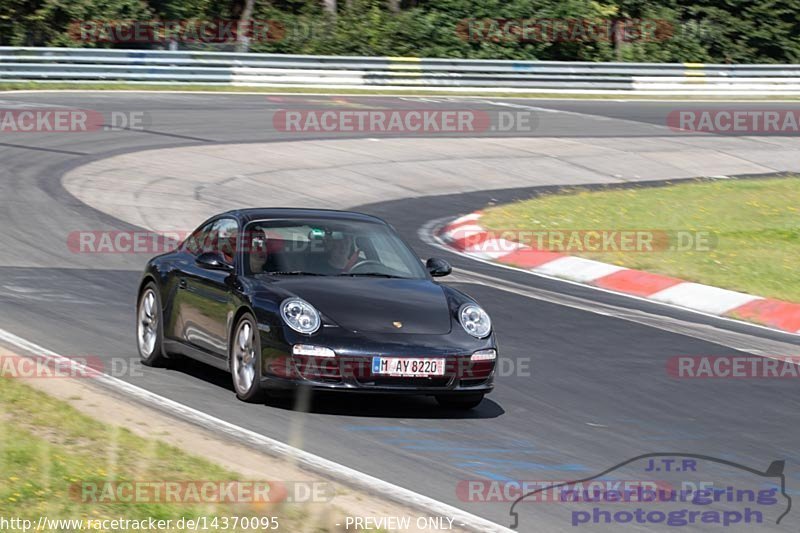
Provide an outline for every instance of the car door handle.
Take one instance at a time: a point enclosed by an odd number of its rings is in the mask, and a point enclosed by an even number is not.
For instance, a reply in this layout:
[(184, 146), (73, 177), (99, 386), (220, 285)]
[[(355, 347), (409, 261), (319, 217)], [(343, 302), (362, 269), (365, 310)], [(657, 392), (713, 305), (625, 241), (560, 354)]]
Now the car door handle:
[(179, 288), (182, 289), (186, 289), (187, 285), (187, 284), (186, 280), (182, 278), (182, 279), (179, 280)]

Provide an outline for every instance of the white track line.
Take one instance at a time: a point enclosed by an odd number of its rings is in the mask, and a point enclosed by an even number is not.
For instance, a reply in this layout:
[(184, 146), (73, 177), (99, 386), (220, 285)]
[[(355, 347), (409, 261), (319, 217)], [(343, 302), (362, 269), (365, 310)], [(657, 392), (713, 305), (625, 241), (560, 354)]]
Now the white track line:
[[(106, 374), (98, 374), (95, 379), (102, 385), (177, 417), (214, 432), (220, 432), (275, 456), (291, 458), (303, 468), (329, 477), (430, 514), (449, 517), (460, 527), (477, 532), (515, 533), (512, 530), (457, 508), (307, 452), (230, 423), (146, 390)], [(0, 341), (10, 344), (31, 354), (68, 365), (77, 371), (94, 372), (76, 361), (65, 357), (0, 328)]]

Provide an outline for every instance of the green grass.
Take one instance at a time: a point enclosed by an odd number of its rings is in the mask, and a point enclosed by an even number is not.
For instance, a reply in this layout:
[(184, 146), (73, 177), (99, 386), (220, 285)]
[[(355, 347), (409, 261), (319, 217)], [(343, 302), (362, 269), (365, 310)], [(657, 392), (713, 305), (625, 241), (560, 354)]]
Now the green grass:
[(522, 93), (511, 93), (488, 89), (484, 91), (469, 93), (454, 91), (439, 91), (412, 89), (384, 90), (355, 88), (329, 89), (310, 87), (245, 87), (222, 85), (187, 84), (183, 85), (146, 84), (95, 82), (80, 83), (0, 82), (0, 91), (31, 90), (116, 90), (139, 91), (185, 91), (308, 94), (381, 95), (422, 96), (463, 96), (510, 98), (605, 100), (685, 100), (689, 101), (704, 100), (718, 100), (722, 101), (741, 100), (761, 101), (778, 100), (800, 100), (800, 96), (760, 95), (751, 97), (745, 96), (680, 95), (676, 96), (621, 94), (574, 94), (550, 93), (543, 91), (534, 91)]
[(577, 189), (486, 210), (481, 222), (485, 227), (497, 230), (583, 230), (594, 229), (613, 230), (626, 229), (707, 231), (715, 236), (710, 250), (639, 252), (599, 252), (568, 253), (627, 267), (665, 274), (688, 280), (764, 296), (800, 302), (797, 267), (800, 262), (800, 177), (792, 176), (783, 178), (698, 181), (661, 187), (592, 191)]
[[(213, 463), (156, 440), (142, 438), (125, 429), (104, 424), (82, 414), (64, 402), (59, 401), (13, 379), (0, 377), (0, 516), (27, 518), (35, 523), (42, 514), (51, 519), (142, 519), (150, 517), (175, 520), (182, 517), (219, 516), (279, 516), (280, 531), (328, 531), (327, 527), (312, 523), (307, 509), (298, 504), (285, 504), (271, 507), (243, 504), (98, 503), (84, 502), (70, 492), (71, 485), (90, 482), (222, 480), (227, 481), (242, 479), (240, 475)], [(248, 531), (240, 528), (229, 531)]]

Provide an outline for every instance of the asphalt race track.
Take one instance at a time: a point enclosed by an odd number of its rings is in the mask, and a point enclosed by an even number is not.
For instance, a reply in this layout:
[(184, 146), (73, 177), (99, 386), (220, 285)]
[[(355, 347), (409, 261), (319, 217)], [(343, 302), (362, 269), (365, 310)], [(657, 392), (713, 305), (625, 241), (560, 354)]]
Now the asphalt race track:
[[(509, 525), (509, 503), (467, 502), (458, 490), (463, 480), (568, 480), (587, 477), (642, 453), (679, 452), (714, 456), (762, 470), (777, 458), (786, 460), (787, 494), (800, 495), (800, 403), (795, 380), (682, 380), (669, 377), (665, 362), (675, 355), (797, 355), (797, 337), (471, 261), (432, 246), (419, 231), (428, 221), (452, 217), (498, 202), (530, 197), (559, 182), (538, 181), (508, 189), (492, 181), (471, 183), (469, 193), (448, 192), (430, 196), (412, 190), (406, 198), (376, 199), (350, 206), (388, 219), (423, 257), (444, 256), (454, 264), (455, 275), (447, 280), (476, 297), (492, 315), (503, 358), (514, 370), (498, 377), (495, 392), (470, 414), (446, 411), (427, 399), (320, 396), (307, 412), (294, 411), (291, 401), (249, 406), (235, 399), (228, 375), (189, 361), (170, 369), (146, 369), (135, 363), (122, 378), (148, 390), (247, 428), (505, 525)], [(62, 176), (81, 165), (150, 149), (308, 140), (273, 131), (269, 113), (280, 107), (342, 105), (356, 100), (372, 107), (421, 105), (407, 99), (386, 99), (309, 97), (268, 101), (266, 96), (111, 93), (0, 94), (0, 109), (71, 106), (82, 109), (147, 111), (146, 130), (59, 134), (0, 134), (0, 191), (3, 201), (0, 224), (0, 327), (68, 357), (89, 355), (135, 361), (134, 311), (137, 283), (147, 256), (132, 254), (73, 254), (66, 246), (71, 231), (133, 229), (128, 210), (122, 219), (86, 205), (62, 186)], [(537, 107), (543, 126), (528, 136), (532, 147), (540, 136), (575, 141), (603, 138), (648, 143), (669, 133), (658, 130), (674, 102), (522, 101), (503, 102)], [(520, 506), (520, 531), (624, 530), (618, 525), (572, 527), (565, 506), (525, 503)], [(764, 530), (798, 531), (800, 513), (796, 509), (779, 525), (764, 523)], [(432, 98), (423, 104), (486, 108), (483, 98), (455, 102)], [(704, 136), (701, 143), (711, 150), (729, 148), (732, 138)], [(684, 104), (680, 106), (776, 107), (790, 104)], [(788, 146), (792, 139), (761, 138), (747, 142)], [(158, 172), (159, 161), (141, 159), (142, 173)], [(386, 145), (364, 138), (362, 149), (379, 153)], [(624, 531), (655, 530), (635, 523)], [(698, 477), (724, 475), (710, 470)], [(255, 202), (272, 206), (270, 197)], [(113, 198), (94, 198), (112, 205)]]

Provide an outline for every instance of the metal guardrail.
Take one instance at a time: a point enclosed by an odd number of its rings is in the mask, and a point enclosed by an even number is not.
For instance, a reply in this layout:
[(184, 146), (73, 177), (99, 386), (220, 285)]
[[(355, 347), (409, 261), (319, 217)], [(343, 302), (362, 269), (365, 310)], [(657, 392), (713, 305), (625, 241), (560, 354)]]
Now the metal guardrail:
[(6, 47), (0, 47), (0, 82), (124, 83), (191, 84), (266, 87), (351, 88), (441, 90), (465, 92), (495, 91), (520, 92), (634, 92), (656, 94), (800, 94), (800, 65), (746, 65), (618, 63), (435, 59), (378, 57), (318, 56), (213, 52), (183, 52), (139, 50)]

